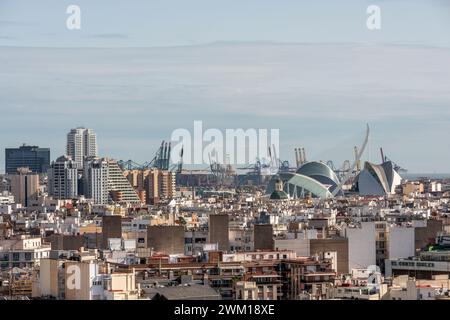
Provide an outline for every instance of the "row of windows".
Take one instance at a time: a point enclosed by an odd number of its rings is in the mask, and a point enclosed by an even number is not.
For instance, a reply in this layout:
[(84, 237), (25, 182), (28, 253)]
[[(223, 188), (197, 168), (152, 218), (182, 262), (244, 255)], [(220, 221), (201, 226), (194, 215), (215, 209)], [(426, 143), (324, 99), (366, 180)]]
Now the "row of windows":
[[(33, 259), (33, 255), (35, 259), (42, 258), (43, 258), (47, 256), (47, 254), (46, 252), (40, 253), (39, 252), (34, 254), (34, 256), (32, 252), (26, 252), (22, 253), (18, 252), (13, 252), (12, 255), (12, 261), (18, 261), (22, 260), (21, 257), (21, 255), (23, 259), (27, 261), (32, 261)], [(4, 255), (0, 255), (0, 261), (9, 261), (10, 257), (9, 254), (2, 254)]]
[(408, 262), (400, 261), (397, 263), (396, 261), (392, 261), (391, 264), (393, 266), (402, 266), (415, 267), (413, 266), (422, 267), (433, 267), (435, 266), (434, 263), (424, 262)]

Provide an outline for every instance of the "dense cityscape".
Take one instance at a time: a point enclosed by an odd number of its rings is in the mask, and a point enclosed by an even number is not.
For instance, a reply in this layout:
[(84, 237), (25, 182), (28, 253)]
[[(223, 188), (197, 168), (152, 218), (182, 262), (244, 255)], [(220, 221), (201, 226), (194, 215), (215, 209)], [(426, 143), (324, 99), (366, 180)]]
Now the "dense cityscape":
[[(295, 164), (282, 161), (269, 146), (267, 161), (256, 161), (244, 169), (212, 161), (206, 169), (186, 168), (183, 164), (183, 152), (175, 156), (171, 155), (171, 143), (163, 141), (151, 160), (143, 164), (99, 156), (97, 136), (94, 130), (80, 127), (68, 131), (65, 155), (50, 155), (50, 148), (25, 145), (5, 149), (5, 174), (0, 176), (0, 299), (11, 300), (272, 300), (448, 300), (450, 279), (450, 179), (443, 177), (413, 177), (380, 150), (380, 162), (374, 163), (360, 160), (363, 147), (354, 147), (354, 159), (337, 166), (330, 160), (309, 159), (306, 148), (294, 148)], [(177, 163), (170, 160), (179, 156)]]
[(123, 1), (101, 0), (0, 0), (0, 303), (2, 311), (27, 317), (45, 316), (123, 319), (134, 317), (163, 320), (252, 319), (279, 320), (325, 318), (398, 317), (402, 319), (443, 313), (450, 298), (450, 145), (449, 134), (450, 112), (450, 1), (272, 0), (145, 0)]

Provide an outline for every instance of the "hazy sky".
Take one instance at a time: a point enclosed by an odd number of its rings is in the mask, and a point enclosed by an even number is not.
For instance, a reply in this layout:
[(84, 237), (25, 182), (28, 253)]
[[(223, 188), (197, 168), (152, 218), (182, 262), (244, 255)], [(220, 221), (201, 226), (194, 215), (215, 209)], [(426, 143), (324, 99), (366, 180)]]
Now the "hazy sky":
[[(4, 170), (3, 148), (25, 143), (52, 148), (52, 159), (64, 153), (65, 137), (70, 128), (82, 125), (92, 127), (98, 134), (101, 155), (140, 162), (150, 160), (162, 139), (168, 139), (172, 130), (180, 127), (192, 130), (194, 120), (203, 120), (205, 127), (230, 128), (280, 128), (281, 158), (293, 161), (293, 147), (304, 146), (310, 159), (342, 161), (351, 158), (353, 145), (361, 143), (366, 121), (372, 126), (371, 146), (364, 158), (379, 162), (378, 147), (383, 146), (387, 155), (412, 172), (450, 172), (450, 1), (441, 0), (325, 1), (242, 0), (80, 1), (40, 1), (0, 0), (0, 173)], [(382, 30), (370, 31), (366, 28), (366, 9), (371, 3), (381, 7)], [(75, 3), (81, 7), (81, 30), (67, 30), (66, 25), (66, 7)]]

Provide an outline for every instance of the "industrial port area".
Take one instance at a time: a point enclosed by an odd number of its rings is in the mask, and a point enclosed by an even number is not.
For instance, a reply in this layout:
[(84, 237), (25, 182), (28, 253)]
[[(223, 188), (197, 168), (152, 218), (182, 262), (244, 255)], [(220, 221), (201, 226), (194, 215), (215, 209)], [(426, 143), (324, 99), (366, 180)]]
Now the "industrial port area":
[(361, 161), (369, 138), (369, 126), (362, 146), (354, 146), (354, 158), (336, 169), (331, 161), (308, 159), (304, 148), (294, 148), (295, 166), (276, 157), (275, 147), (268, 148), (266, 164), (256, 159), (254, 164), (238, 169), (228, 164), (212, 163), (202, 171), (183, 168), (183, 147), (177, 162), (171, 162), (171, 143), (163, 141), (152, 160), (142, 165), (129, 161), (116, 160), (98, 156), (97, 134), (93, 130), (79, 127), (67, 133), (66, 153), (50, 163), (50, 149), (25, 145), (5, 150), (5, 174), (1, 176), (0, 217), (0, 294), (2, 299), (15, 300), (272, 300), (449, 300), (450, 250), (450, 179), (429, 177), (407, 178), (407, 172), (387, 157), (380, 147), (380, 163)]

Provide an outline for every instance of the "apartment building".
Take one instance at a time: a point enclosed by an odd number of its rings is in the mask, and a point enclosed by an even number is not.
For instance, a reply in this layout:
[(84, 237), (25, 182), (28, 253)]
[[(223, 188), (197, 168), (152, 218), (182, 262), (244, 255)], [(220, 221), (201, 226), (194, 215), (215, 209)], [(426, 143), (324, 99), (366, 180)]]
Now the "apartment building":
[(51, 248), (50, 244), (44, 244), (40, 237), (25, 236), (17, 236), (17, 238), (0, 240), (0, 269), (5, 270), (16, 267), (19, 268), (31, 268), (39, 265), (40, 259), (49, 257)]

